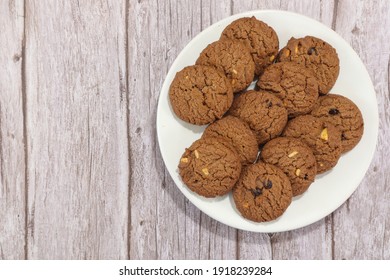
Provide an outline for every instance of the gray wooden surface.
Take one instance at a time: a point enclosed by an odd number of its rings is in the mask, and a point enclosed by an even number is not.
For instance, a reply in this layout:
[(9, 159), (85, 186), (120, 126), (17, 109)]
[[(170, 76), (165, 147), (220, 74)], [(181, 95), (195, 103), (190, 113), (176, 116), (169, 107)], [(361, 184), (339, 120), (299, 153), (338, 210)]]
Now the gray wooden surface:
[[(390, 1), (292, 1), (186, 0), (56, 1), (0, 0), (0, 259), (390, 259), (390, 163), (387, 156), (390, 149), (390, 98), (389, 94), (390, 64)], [(380, 118), (380, 130), (376, 154), (367, 174), (355, 193), (337, 211), (313, 225), (289, 232), (272, 234), (251, 233), (234, 229), (217, 222), (201, 212), (184, 197), (174, 184), (164, 166), (158, 147), (155, 124), (157, 103), (160, 89), (171, 64), (181, 50), (194, 36), (213, 23), (233, 14), (255, 9), (278, 9), (294, 11), (319, 20), (339, 33), (357, 52), (366, 66), (376, 89)]]

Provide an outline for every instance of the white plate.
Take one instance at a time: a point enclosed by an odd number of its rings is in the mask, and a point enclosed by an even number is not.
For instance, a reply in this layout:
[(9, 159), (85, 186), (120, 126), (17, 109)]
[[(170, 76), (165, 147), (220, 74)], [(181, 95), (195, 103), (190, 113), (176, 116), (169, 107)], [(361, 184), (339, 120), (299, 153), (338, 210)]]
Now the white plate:
[[(171, 66), (161, 90), (157, 112), (157, 132), (161, 153), (167, 169), (177, 186), (186, 197), (202, 211), (211, 217), (225, 224), (238, 229), (259, 232), (278, 232), (290, 230), (306, 226), (323, 218), (335, 210), (348, 199), (358, 186), (365, 174), (373, 157), (377, 141), (378, 127), (378, 110), (375, 92), (367, 70), (354, 50), (337, 33), (313, 19), (294, 13), (283, 11), (265, 10), (267, 11), (253, 11), (235, 15), (220, 21), (214, 24), (196, 36), (182, 51)], [(317, 176), (316, 180), (304, 194), (295, 198), (284, 214), (277, 220), (265, 223), (254, 223), (243, 218), (236, 210), (231, 195), (213, 199), (207, 199), (199, 196), (192, 192), (183, 184), (178, 173), (177, 165), (184, 150), (200, 137), (205, 127), (190, 125), (177, 118), (170, 107), (168, 93), (169, 87), (176, 73), (186, 66), (194, 64), (200, 52), (210, 43), (218, 39), (223, 29), (236, 18), (254, 16), (270, 25), (278, 34), (281, 47), (285, 46), (290, 37), (303, 37), (308, 34), (321, 38), (329, 43), (337, 50), (340, 61), (340, 74), (336, 83), (331, 92), (343, 95), (354, 101), (361, 110), (365, 124), (365, 130), (362, 138), (358, 145), (351, 151), (342, 156), (335, 168), (325, 174)]]

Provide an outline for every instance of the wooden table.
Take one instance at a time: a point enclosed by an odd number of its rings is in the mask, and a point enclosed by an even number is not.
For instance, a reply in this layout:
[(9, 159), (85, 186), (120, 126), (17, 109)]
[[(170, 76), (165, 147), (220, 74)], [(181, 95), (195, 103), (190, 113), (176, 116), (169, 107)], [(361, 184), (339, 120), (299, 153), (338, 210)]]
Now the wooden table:
[[(0, 0), (0, 259), (373, 259), (390, 259), (390, 140), (389, 60), (390, 52), (390, 1), (306, 1), (172, 0), (44, 1)], [(367, 174), (354, 194), (337, 211), (311, 226), (285, 233), (263, 234), (240, 231), (221, 224), (202, 213), (186, 199), (175, 185), (166, 170), (158, 148), (155, 123), (159, 92), (169, 67), (180, 51), (194, 36), (213, 23), (229, 15), (254, 9), (278, 9), (294, 11), (312, 17), (331, 27), (351, 44), (366, 65), (376, 90), (380, 119), (380, 130), (376, 154)]]

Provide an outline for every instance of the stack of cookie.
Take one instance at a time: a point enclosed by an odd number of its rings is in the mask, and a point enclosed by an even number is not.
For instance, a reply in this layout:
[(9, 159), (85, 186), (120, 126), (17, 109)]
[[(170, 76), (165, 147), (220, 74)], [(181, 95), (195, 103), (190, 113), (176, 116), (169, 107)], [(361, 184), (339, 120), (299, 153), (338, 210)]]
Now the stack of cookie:
[[(258, 222), (271, 221), (281, 216), (291, 203), (293, 196), (301, 195), (306, 192), (318, 174), (328, 171), (336, 165), (341, 154), (354, 148), (362, 137), (364, 127), (361, 112), (352, 101), (341, 95), (328, 93), (336, 82), (339, 72), (339, 60), (336, 50), (326, 42), (316, 37), (291, 38), (285, 47), (279, 51), (278, 36), (272, 28), (263, 22), (252, 17), (238, 19), (225, 28), (219, 40), (208, 45), (200, 54), (195, 65), (189, 66), (177, 73), (170, 87), (169, 96), (173, 111), (181, 119), (195, 125), (208, 125), (201, 138), (193, 143), (180, 158), (179, 173), (184, 183), (194, 192), (202, 196), (211, 198), (232, 192), (236, 208), (247, 219)], [(247, 90), (251, 83), (257, 79), (256, 90)]]

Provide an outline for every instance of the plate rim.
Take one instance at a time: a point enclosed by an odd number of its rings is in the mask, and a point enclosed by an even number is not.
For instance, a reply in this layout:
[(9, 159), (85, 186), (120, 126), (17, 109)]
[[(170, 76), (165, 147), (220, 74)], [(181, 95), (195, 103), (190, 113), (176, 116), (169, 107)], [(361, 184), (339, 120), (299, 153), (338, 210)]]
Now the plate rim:
[[(236, 229), (250, 232), (267, 233), (284, 232), (299, 229), (310, 225), (320, 221), (334, 212), (347, 201), (358, 188), (369, 169), (369, 168), (373, 161), (377, 149), (379, 128), (379, 111), (376, 93), (371, 77), (365, 65), (359, 56), (350, 44), (340, 35), (336, 31), (319, 21), (306, 15), (286, 10), (266, 9), (257, 9), (234, 14), (221, 19), (210, 25), (201, 31), (188, 42), (180, 51), (173, 61), (165, 75), (165, 77), (160, 89), (157, 104), (156, 117), (155, 121), (158, 146), (159, 151), (164, 163), (164, 167), (171, 177), (172, 181), (182, 194), (186, 198), (204, 214), (223, 224)], [(162, 105), (161, 101), (163, 89), (167, 88), (169, 92), (169, 87), (167, 77), (171, 70), (180, 60), (184, 54), (186, 49), (190, 48), (202, 35), (217, 26), (226, 22), (230, 22), (241, 17), (256, 16), (260, 14), (271, 14), (269, 13), (285, 14), (296, 17), (299, 17), (304, 19), (321, 25), (329, 31), (340, 41), (348, 46), (352, 54), (359, 63), (364, 73), (368, 78), (369, 85), (372, 91), (376, 106), (374, 112), (370, 115), (375, 118), (375, 127), (373, 127), (375, 136), (375, 143), (369, 152), (369, 158), (368, 163), (365, 168), (365, 172), (361, 174), (358, 179), (359, 183), (348, 194), (347, 198), (339, 203), (328, 213), (320, 218), (308, 219), (294, 227), (290, 227), (280, 230), (264, 230), (263, 228), (259, 228), (259, 230), (242, 227), (238, 227), (230, 224), (220, 219), (216, 215), (204, 212), (204, 211), (197, 201), (195, 201), (183, 191), (177, 184), (172, 173), (167, 167), (166, 159), (161, 146), (161, 133), (159, 115)], [(252, 223), (256, 224), (265, 224), (263, 223)], [(228, 194), (230, 197), (231, 200), (231, 194)]]

